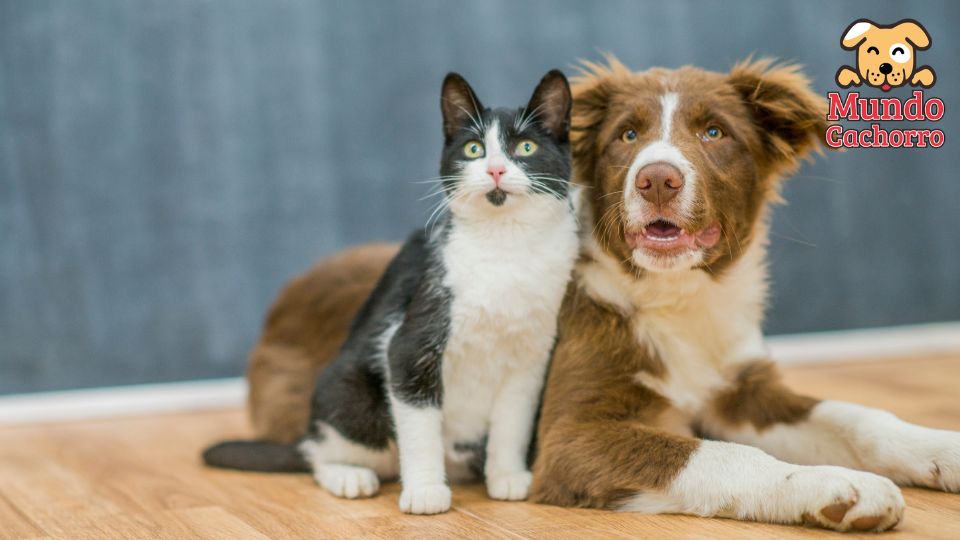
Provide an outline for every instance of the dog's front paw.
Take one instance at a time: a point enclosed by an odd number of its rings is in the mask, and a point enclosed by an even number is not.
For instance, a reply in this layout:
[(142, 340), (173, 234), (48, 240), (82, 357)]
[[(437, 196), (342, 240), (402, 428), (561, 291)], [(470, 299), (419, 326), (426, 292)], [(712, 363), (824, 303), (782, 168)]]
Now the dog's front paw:
[(936, 78), (935, 74), (931, 68), (927, 67), (923, 67), (916, 71), (911, 78), (911, 84), (915, 86), (919, 85), (926, 88), (933, 86)]
[(450, 509), (452, 493), (449, 487), (444, 484), (431, 484), (427, 485), (404, 486), (399, 499), (399, 507), (404, 513), (419, 514), (436, 514), (445, 512)]
[(500, 500), (509, 500), (514, 501), (526, 499), (532, 479), (532, 474), (528, 471), (519, 471), (510, 473), (492, 475), (487, 477), (486, 482), (487, 491), (490, 498)]
[(860, 76), (852, 69), (846, 66), (842, 66), (838, 71), (835, 78), (838, 85), (844, 88), (851, 86), (859, 86), (862, 82)]
[(789, 475), (786, 480), (786, 500), (793, 499), (795, 511), (800, 511), (795, 519), (809, 525), (841, 531), (883, 531), (895, 527), (902, 518), (905, 504), (900, 490), (891, 480), (874, 474), (836, 467), (823, 466), (819, 467), (806, 467)]

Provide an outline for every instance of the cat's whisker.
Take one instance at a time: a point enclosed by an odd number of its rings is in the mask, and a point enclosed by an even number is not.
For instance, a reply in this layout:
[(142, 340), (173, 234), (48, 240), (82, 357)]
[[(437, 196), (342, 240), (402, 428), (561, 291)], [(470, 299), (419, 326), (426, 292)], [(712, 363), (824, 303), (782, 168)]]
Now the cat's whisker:
[(422, 180), (414, 181), (410, 181), (410, 183), (415, 184), (434, 184), (441, 183), (445, 181), (453, 180), (457, 180), (461, 178), (459, 175), (451, 175), (449, 176), (444, 176), (434, 177)]
[(459, 104), (445, 98), (441, 98), (445, 101), (451, 102), (459, 109), (465, 113), (471, 121), (473, 125), (468, 129), (477, 135), (477, 136), (482, 138), (486, 130), (482, 117), (479, 113), (480, 112), (476, 102), (473, 103), (474, 109), (478, 114), (476, 115), (463, 108)]
[(539, 113), (539, 110), (545, 105), (542, 103), (530, 111), (525, 110), (523, 115), (519, 116), (517, 120), (521, 120), (519, 123), (515, 122), (515, 130), (520, 133), (528, 127), (530, 122), (534, 120)]

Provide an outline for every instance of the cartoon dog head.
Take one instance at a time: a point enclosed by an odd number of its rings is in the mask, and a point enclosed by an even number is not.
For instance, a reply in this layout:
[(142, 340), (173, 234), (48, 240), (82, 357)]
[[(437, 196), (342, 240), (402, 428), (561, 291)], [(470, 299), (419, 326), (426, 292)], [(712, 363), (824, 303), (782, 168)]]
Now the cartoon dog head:
[(915, 20), (906, 19), (891, 25), (881, 25), (866, 19), (859, 19), (851, 24), (844, 32), (840, 44), (845, 50), (857, 50), (857, 59), (856, 70), (842, 65), (836, 76), (837, 82), (841, 87), (858, 86), (863, 83), (886, 91), (907, 83), (928, 87), (934, 84), (935, 74), (931, 67), (924, 66), (916, 69), (915, 51), (929, 49), (932, 40), (922, 25)]

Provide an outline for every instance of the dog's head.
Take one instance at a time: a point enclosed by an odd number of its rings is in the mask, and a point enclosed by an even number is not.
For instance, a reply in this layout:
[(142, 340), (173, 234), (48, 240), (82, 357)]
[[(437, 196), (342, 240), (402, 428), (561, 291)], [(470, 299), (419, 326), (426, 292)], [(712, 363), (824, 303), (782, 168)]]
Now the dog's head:
[(597, 244), (631, 271), (642, 270), (658, 272), (702, 268), (716, 273), (738, 258), (749, 243), (765, 204), (778, 197), (778, 179), (798, 167), (798, 161), (820, 146), (826, 127), (825, 102), (810, 89), (808, 81), (795, 66), (775, 66), (768, 60), (743, 62), (724, 74), (688, 67), (675, 70), (654, 69), (634, 74), (610, 56), (607, 65), (586, 64), (584, 74), (575, 80), (572, 133), (576, 179), (589, 187)]
[(880, 25), (866, 19), (861, 19), (852, 23), (843, 34), (841, 45), (845, 50), (857, 50), (857, 72), (868, 85), (886, 90), (909, 83), (916, 65), (915, 50), (929, 49), (931, 41), (929, 34), (917, 21), (907, 19), (888, 26)]

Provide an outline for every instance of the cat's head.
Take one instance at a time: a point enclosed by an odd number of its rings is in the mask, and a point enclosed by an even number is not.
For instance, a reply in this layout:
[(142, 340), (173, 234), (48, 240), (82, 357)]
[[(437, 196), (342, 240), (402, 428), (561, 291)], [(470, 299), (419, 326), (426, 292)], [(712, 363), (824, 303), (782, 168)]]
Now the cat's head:
[(569, 130), (572, 95), (566, 78), (560, 71), (552, 70), (543, 77), (526, 106), (515, 109), (484, 107), (466, 80), (456, 73), (448, 74), (442, 85), (441, 106), (443, 121), (444, 145), (441, 161), (441, 174), (445, 196), (453, 214), (509, 214), (526, 206), (554, 202), (565, 204), (569, 193), (570, 158)]

